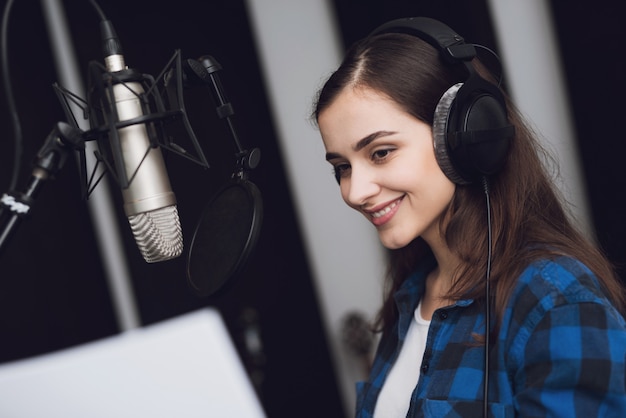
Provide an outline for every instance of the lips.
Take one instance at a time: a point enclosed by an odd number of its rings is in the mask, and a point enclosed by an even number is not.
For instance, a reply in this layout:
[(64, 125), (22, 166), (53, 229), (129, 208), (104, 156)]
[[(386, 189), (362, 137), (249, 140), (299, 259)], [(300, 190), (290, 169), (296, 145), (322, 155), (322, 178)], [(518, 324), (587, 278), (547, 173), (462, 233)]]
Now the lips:
[(398, 199), (393, 201), (385, 204), (375, 210), (370, 210), (366, 212), (371, 216), (371, 221), (375, 226), (380, 226), (388, 222), (395, 214), (399, 208), (401, 202), (403, 198)]

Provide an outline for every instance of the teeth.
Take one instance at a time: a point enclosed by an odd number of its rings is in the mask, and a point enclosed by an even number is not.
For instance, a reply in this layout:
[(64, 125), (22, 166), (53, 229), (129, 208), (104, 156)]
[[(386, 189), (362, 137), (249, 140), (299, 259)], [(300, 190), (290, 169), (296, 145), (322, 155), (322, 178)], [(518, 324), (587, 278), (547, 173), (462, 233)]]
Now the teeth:
[(398, 201), (394, 202), (390, 205), (386, 207), (379, 211), (372, 213), (372, 215), (374, 218), (378, 218), (388, 213), (396, 206), (397, 206), (397, 202)]

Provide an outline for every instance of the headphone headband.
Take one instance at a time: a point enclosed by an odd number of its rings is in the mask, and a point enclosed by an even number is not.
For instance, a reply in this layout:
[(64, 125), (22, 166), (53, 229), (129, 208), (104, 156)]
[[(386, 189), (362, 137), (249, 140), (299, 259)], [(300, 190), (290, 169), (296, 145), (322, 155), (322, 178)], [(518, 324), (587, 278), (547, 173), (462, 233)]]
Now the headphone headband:
[(476, 55), (476, 50), (473, 44), (466, 44), (464, 38), (459, 35), (448, 26), (437, 20), (425, 17), (411, 17), (393, 20), (383, 24), (374, 30), (370, 35), (371, 36), (387, 33), (403, 33), (419, 37), (433, 46), (440, 52), (443, 60), (450, 64), (462, 61), (471, 61)]

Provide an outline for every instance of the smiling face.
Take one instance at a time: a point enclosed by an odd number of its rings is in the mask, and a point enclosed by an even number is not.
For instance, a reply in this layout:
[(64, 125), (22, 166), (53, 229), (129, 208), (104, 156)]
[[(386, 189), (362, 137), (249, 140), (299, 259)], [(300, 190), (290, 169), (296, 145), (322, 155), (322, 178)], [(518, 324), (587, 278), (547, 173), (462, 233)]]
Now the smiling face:
[(382, 245), (390, 249), (402, 248), (420, 235), (431, 247), (442, 241), (439, 229), (439, 222), (454, 194), (455, 186), (442, 172), (435, 158), (431, 127), (408, 113), (387, 97), (371, 89), (349, 87), (344, 89), (331, 104), (319, 114), (318, 123), (327, 154), (327, 159), (333, 166), (340, 185), (342, 197), (349, 206), (362, 213), (377, 228)]

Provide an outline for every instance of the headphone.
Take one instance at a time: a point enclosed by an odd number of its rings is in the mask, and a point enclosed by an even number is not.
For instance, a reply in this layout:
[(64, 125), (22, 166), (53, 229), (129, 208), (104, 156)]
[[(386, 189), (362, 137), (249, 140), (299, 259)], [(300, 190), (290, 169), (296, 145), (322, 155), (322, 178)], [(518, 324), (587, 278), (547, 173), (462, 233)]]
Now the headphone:
[(388, 33), (402, 33), (415, 36), (429, 43), (439, 51), (442, 61), (450, 65), (464, 65), (469, 73), (466, 81), (452, 86), (443, 94), (436, 106), (433, 123), (433, 134), (435, 153), (439, 166), (447, 177), (456, 184), (464, 185), (474, 183), (497, 172), (504, 166), (515, 128), (508, 122), (506, 104), (502, 93), (495, 85), (480, 77), (470, 62), (477, 55), (474, 45), (465, 43), (464, 39), (442, 22), (426, 17), (412, 17), (399, 19), (388, 22), (375, 29), (370, 36)]

